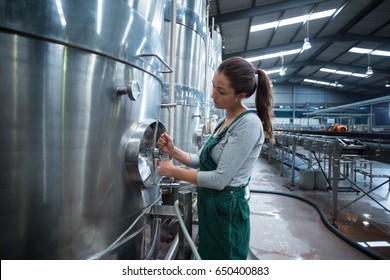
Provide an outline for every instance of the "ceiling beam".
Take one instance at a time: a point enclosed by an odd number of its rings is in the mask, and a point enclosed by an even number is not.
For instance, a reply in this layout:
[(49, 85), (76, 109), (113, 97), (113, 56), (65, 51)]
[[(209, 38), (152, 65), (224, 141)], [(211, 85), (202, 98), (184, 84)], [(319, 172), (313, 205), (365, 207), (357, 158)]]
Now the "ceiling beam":
[(308, 116), (320, 114), (328, 112), (333, 112), (345, 109), (353, 108), (363, 106), (376, 104), (390, 101), (390, 96), (386, 96), (384, 97), (376, 98), (358, 102), (352, 103), (345, 105), (338, 106), (321, 110), (315, 112), (306, 113), (304, 114)]
[[(390, 38), (381, 36), (368, 36), (356, 34), (346, 33), (344, 34), (339, 34), (326, 36), (315, 38), (309, 38), (312, 45), (325, 43), (330, 42), (332, 43), (337, 42), (358, 41), (362, 41), (373, 42), (384, 44), (390, 44)], [(226, 58), (237, 56), (247, 57), (252, 57), (284, 50), (294, 49), (302, 47), (302, 40), (294, 42), (262, 48), (245, 51), (238, 52), (226, 54), (223, 55), (223, 59), (228, 59)]]
[(274, 12), (279, 12), (283, 10), (296, 8), (301, 6), (313, 4), (323, 2), (326, 0), (289, 0), (287, 1), (282, 1), (278, 3), (265, 5), (249, 8), (234, 12), (230, 12), (219, 15), (214, 16), (214, 24), (218, 24), (226, 22), (248, 18)]
[[(330, 62), (321, 60), (313, 60), (306, 64), (307, 65), (316, 65), (321, 66), (334, 67), (338, 69), (348, 68), (348, 70), (350, 70), (358, 72), (366, 72), (367, 68), (367, 66), (361, 66), (361, 67), (349, 64), (341, 63)], [(390, 74), (390, 71), (387, 69), (375, 67), (375, 74), (379, 74), (388, 75)], [(301, 65), (303, 63), (301, 62), (297, 63), (297, 65)]]
[[(342, 91), (347, 91), (347, 92), (351, 91), (351, 88), (354, 89), (358, 88), (373, 92), (382, 94), (385, 90), (384, 86), (380, 88), (366, 85), (363, 85), (355, 83), (348, 83), (340, 82), (340, 84), (344, 84), (344, 88), (333, 88), (331, 89)], [(274, 78), (270, 77), (270, 80), (275, 81), (277, 84), (280, 80), (284, 81), (281, 83), (297, 85), (296, 83), (294, 83), (288, 82), (288, 79), (298, 79), (303, 81), (303, 80), (308, 77), (305, 76), (297, 75), (285, 75), (285, 76), (278, 78), (280, 77)], [(297, 84), (301, 86), (314, 87), (327, 87), (324, 85), (315, 85), (308, 83), (299, 83), (301, 84)], [(325, 82), (334, 83), (334, 80), (330, 80), (325, 78), (322, 78), (318, 80), (320, 80)], [(316, 78), (310, 78), (313, 79), (318, 79)]]
[[(330, 62), (322, 60), (309, 60), (305, 62), (305, 66), (333, 67), (338, 69), (336, 70), (342, 69), (346, 69), (346, 68), (351, 71), (361, 72), (365, 72), (367, 70), (367, 66), (356, 66), (349, 64)], [(383, 68), (379, 68), (375, 67), (375, 73), (378, 74), (388, 75), (390, 74), (389, 70)], [(285, 63), (284, 66), (288, 68), (292, 68), (301, 66), (303, 62), (293, 62), (291, 63)]]

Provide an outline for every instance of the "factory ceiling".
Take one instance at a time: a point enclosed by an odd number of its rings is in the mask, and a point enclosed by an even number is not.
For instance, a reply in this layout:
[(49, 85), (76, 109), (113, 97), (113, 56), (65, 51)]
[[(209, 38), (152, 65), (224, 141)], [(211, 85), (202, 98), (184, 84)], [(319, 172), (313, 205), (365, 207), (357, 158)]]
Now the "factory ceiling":
[[(223, 59), (234, 56), (242, 56), (252, 61), (254, 65), (267, 71), (271, 80), (275, 84), (295, 84), (333, 89), (341, 92), (357, 94), (363, 99), (390, 95), (390, 0), (290, 0), (286, 1), (272, 0), (210, 0), (210, 24), (219, 29), (222, 37), (223, 47)], [(311, 48), (303, 50), (304, 40), (311, 44)], [(281, 76), (280, 69), (285, 69), (285, 75)], [(367, 73), (368, 68), (373, 70), (373, 74)]]

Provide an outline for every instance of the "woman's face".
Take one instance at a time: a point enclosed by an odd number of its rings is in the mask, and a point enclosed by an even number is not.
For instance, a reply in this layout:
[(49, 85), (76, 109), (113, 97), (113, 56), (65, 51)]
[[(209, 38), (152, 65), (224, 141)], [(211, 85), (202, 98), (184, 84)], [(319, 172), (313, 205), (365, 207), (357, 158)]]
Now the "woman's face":
[(212, 94), (211, 96), (214, 102), (215, 107), (219, 109), (231, 109), (240, 104), (240, 102), (238, 102), (241, 98), (235, 94), (234, 89), (230, 86), (230, 82), (224, 74), (220, 73), (217, 71), (214, 75), (212, 83), (213, 83), (213, 87)]

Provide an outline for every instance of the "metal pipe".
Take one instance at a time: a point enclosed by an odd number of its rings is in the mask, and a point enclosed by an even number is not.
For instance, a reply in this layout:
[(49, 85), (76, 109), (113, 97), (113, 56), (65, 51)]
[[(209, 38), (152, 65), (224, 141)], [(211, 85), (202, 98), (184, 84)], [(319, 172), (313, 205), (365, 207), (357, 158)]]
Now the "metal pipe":
[[(204, 96), (204, 121), (206, 126), (208, 121), (209, 122), (210, 122), (209, 111), (209, 101), (210, 97), (208, 93), (209, 80), (208, 76), (209, 64), (208, 66), (209, 50), (210, 39), (209, 24), (209, 13), (210, 5), (208, 1), (207, 5), (206, 14), (206, 35), (205, 62), (205, 75)], [(214, 28), (214, 17), (213, 19), (212, 28)]]
[(124, 238), (133, 228), (142, 217), (149, 212), (152, 207), (161, 200), (161, 196), (159, 196), (157, 200), (156, 200), (151, 204), (144, 209), (136, 218), (132, 223), (116, 240), (109, 246), (104, 250), (92, 256), (87, 259), (100, 259), (103, 257), (113, 249), (120, 241), (124, 239)]
[[(180, 205), (180, 210), (182, 211), (184, 224), (189, 236), (192, 237), (192, 192), (187, 190), (182, 190), (178, 192), (178, 194)], [(190, 259), (191, 255), (191, 249), (189, 241), (186, 240), (184, 230), (180, 230), (179, 233), (179, 250), (178, 255), (179, 259)]]
[(370, 133), (372, 132), (373, 120), (374, 116), (373, 115), (373, 107), (371, 103), (370, 108), (370, 116), (368, 118), (368, 125), (367, 132)]
[[(170, 40), (170, 63), (171, 67), (175, 68), (176, 62), (176, 37), (177, 33), (176, 28), (176, 0), (171, 0), (171, 11)], [(175, 73), (174, 69), (173, 70), (170, 74), (169, 81), (169, 104), (173, 104), (175, 100)], [(168, 130), (171, 135), (174, 135), (174, 120), (175, 110), (169, 110)]]
[(390, 96), (386, 96), (384, 97), (376, 98), (358, 102), (353, 103), (344, 105), (337, 106), (308, 113), (303, 113), (308, 116), (317, 115), (327, 112), (338, 111), (340, 111), (340, 109), (345, 109), (368, 105), (376, 104), (388, 101), (390, 100)]
[[(155, 230), (153, 239), (152, 244), (150, 247), (149, 253), (146, 255), (145, 259), (148, 260), (152, 258), (155, 254), (155, 251), (158, 249), (156, 245), (159, 244), (160, 232), (159, 230)], [(156, 228), (159, 228), (161, 220), (157, 218), (158, 219), (154, 219), (156, 222)]]
[(295, 182), (294, 183), (295, 175), (295, 161), (296, 157), (297, 143), (297, 136), (294, 136), (290, 135), (290, 138), (292, 138), (292, 157), (291, 174), (291, 186), (294, 186)]
[(338, 141), (334, 141), (333, 144), (332, 150), (333, 158), (333, 174), (332, 195), (332, 205), (333, 203), (332, 212), (332, 220), (334, 224), (337, 219), (338, 198), (338, 186), (340, 167), (340, 154), (339, 145)]
[(164, 259), (167, 260), (171, 260), (175, 258), (177, 254), (178, 250), (179, 238), (179, 234), (176, 234), (168, 250)]
[(296, 117), (296, 88), (294, 84), (293, 89), (293, 123), (291, 124), (294, 124), (294, 121)]

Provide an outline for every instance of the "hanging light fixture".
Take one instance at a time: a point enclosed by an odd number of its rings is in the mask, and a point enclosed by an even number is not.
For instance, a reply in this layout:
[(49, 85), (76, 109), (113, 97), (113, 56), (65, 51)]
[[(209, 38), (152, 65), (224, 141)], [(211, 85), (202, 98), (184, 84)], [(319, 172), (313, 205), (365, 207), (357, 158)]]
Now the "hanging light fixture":
[(303, 51), (307, 50), (311, 48), (311, 44), (309, 40), (309, 20), (307, 20), (306, 23), (306, 37), (304, 39), (304, 43), (302, 47)]
[(390, 88), (390, 85), (388, 81), (386, 81), (385, 87), (388, 88)]
[(370, 76), (373, 75), (374, 72), (373, 71), (371, 66), (370, 65), (370, 53), (368, 53), (368, 65), (366, 73), (366, 75)]
[(282, 66), (279, 71), (279, 75), (282, 76), (284, 76), (286, 73), (286, 68), (284, 68), (284, 57), (283, 55), (281, 56), (282, 62)]

